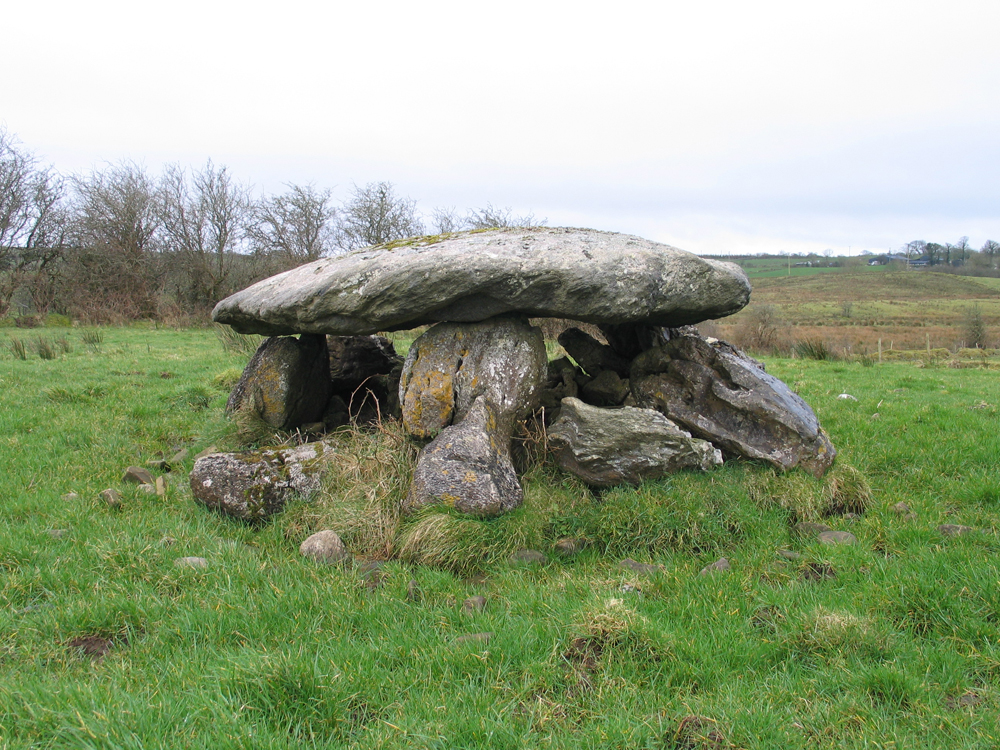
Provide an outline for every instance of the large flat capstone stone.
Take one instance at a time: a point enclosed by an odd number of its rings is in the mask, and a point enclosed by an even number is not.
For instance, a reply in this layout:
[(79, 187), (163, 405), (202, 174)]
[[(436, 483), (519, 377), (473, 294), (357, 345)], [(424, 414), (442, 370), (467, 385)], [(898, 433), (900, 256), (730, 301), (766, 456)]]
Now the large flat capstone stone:
[(558, 317), (605, 324), (643, 323), (675, 327), (730, 315), (740, 310), (749, 301), (750, 285), (742, 270), (733, 263), (704, 259), (673, 247), (629, 235), (582, 229), (556, 228), (524, 228), (466, 232), (398, 241), (342, 256), (322, 259), (264, 280), (219, 302), (212, 318), (241, 332), (273, 336), (300, 333), (351, 335), (406, 329), (441, 321), (474, 322), (512, 311), (534, 317)]

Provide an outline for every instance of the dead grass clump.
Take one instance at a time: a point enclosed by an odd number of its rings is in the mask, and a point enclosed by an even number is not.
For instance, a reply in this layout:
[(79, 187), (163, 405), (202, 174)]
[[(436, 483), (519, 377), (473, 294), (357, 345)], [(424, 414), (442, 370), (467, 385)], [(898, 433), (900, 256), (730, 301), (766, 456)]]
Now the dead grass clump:
[(582, 611), (572, 628), (574, 637), (563, 658), (580, 660), (579, 665), (593, 671), (601, 660), (614, 659), (632, 663), (651, 662), (660, 662), (670, 658), (672, 649), (659, 632), (655, 631), (648, 620), (634, 610), (626, 606), (621, 599), (612, 598), (594, 605)]
[(764, 354), (776, 354), (788, 350), (789, 344), (786, 324), (780, 319), (777, 309), (771, 305), (760, 305), (748, 308), (741, 315), (738, 323), (732, 333), (732, 342), (738, 347), (751, 353)]
[(753, 501), (762, 507), (780, 507), (788, 511), (792, 523), (803, 521), (817, 521), (827, 516), (849, 513), (863, 514), (871, 506), (872, 496), (870, 487), (863, 473), (844, 461), (838, 461), (834, 468), (829, 471), (824, 478), (818, 479), (798, 470), (782, 473), (772, 470), (751, 474), (747, 483), (747, 491)]
[(839, 655), (849, 654), (874, 655), (885, 652), (890, 647), (889, 634), (877, 628), (871, 618), (857, 615), (844, 611), (819, 607), (806, 613), (794, 626), (785, 639), (785, 644), (794, 654)]
[(332, 439), (336, 443), (337, 459), (329, 463), (324, 474), (324, 486), (317, 500), (291, 508), (284, 522), (286, 536), (299, 537), (305, 533), (320, 529), (332, 529), (338, 533), (353, 553), (375, 559), (387, 559), (396, 555), (402, 504), (408, 490), (417, 453), (416, 447), (406, 436), (401, 423), (392, 421), (365, 428), (355, 426), (337, 432)]
[(864, 514), (872, 503), (872, 492), (867, 480), (863, 473), (851, 465), (844, 462), (839, 462), (828, 473), (825, 479), (824, 493), (826, 500), (826, 507), (824, 511), (825, 515), (841, 515), (847, 513)]
[(238, 446), (243, 448), (267, 444), (272, 445), (283, 442), (282, 436), (276, 431), (274, 427), (263, 419), (260, 411), (252, 402), (230, 414), (230, 419), (235, 428), (234, 437)]

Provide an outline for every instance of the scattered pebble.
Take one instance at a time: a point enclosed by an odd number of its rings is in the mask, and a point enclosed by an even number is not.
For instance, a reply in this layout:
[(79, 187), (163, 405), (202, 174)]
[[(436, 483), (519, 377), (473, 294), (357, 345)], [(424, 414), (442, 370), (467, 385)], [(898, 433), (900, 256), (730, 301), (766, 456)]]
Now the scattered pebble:
[(132, 483), (142, 485), (153, 485), (154, 481), (152, 474), (146, 469), (142, 467), (130, 466), (126, 469), (121, 481), (128, 483)]
[(832, 580), (836, 578), (837, 574), (835, 569), (831, 564), (824, 562), (812, 562), (807, 564), (800, 573), (800, 579), (807, 581), (812, 581), (816, 582), (826, 580)]
[(210, 445), (210, 446), (194, 456), (194, 458), (196, 461), (207, 456), (212, 455), (218, 452), (218, 448), (214, 445)]
[(554, 547), (555, 552), (563, 556), (568, 557), (578, 554), (585, 546), (584, 540), (566, 537), (555, 542)]
[(827, 531), (820, 534), (817, 538), (820, 543), (831, 546), (846, 545), (855, 545), (858, 541), (854, 535), (849, 532), (843, 531)]
[(527, 549), (523, 549), (514, 553), (510, 558), (510, 562), (516, 564), (530, 565), (539, 564), (544, 564), (548, 562), (548, 558), (542, 553), (536, 550)]
[(841, 393), (836, 397), (841, 400), (845, 400), (858, 401), (858, 399), (852, 395), (847, 393)]
[(713, 573), (729, 571), (731, 568), (729, 561), (724, 557), (704, 567), (699, 574), (701, 576), (709, 575)]
[(189, 451), (186, 449), (182, 449), (177, 452), (169, 459), (168, 463), (172, 466), (180, 465), (189, 458)]
[(157, 496), (162, 498), (166, 496), (166, 480), (161, 476), (156, 478), (155, 485), (155, 492)]
[(111, 508), (120, 508), (123, 503), (122, 495), (116, 490), (112, 488), (108, 488), (99, 493), (99, 496), (106, 505)]
[(157, 459), (151, 459), (146, 462), (146, 466), (152, 469), (159, 471), (169, 471), (169, 465), (167, 461), (161, 458)]
[(462, 605), (462, 612), (471, 613), (484, 610), (486, 606), (486, 598), (480, 595), (467, 598)]
[(61, 499), (66, 502), (72, 502), (78, 500), (80, 496), (75, 492), (70, 492), (61, 496)]
[(48, 529), (45, 533), (49, 536), (54, 539), (61, 539), (65, 537), (69, 534), (69, 529)]
[(636, 561), (630, 558), (626, 558), (619, 563), (619, 567), (625, 569), (638, 573), (649, 575), (665, 572), (665, 568), (661, 565), (644, 564)]
[(793, 532), (799, 536), (808, 537), (816, 537), (825, 532), (832, 531), (831, 527), (821, 523), (809, 522), (798, 522), (793, 528)]
[(81, 636), (73, 639), (68, 642), (68, 647), (73, 650), (96, 661), (102, 660), (112, 648), (112, 641), (107, 638), (95, 635)]
[(347, 560), (350, 556), (339, 536), (333, 530), (323, 530), (308, 537), (300, 546), (300, 553), (304, 556), (322, 563), (331, 564), (341, 563)]
[(155, 485), (151, 484), (144, 484), (138, 484), (138, 489), (146, 494), (152, 495), (156, 495), (156, 489)]
[(183, 557), (175, 560), (173, 564), (177, 567), (184, 567), (200, 569), (207, 568), (208, 566), (208, 562), (206, 558), (200, 557)]
[(978, 530), (968, 526), (953, 524), (943, 524), (938, 527), (938, 531), (944, 536), (949, 537), (962, 536), (974, 533)]
[(620, 590), (625, 593), (636, 593), (641, 594), (642, 590), (639, 586), (630, 583), (626, 583), (621, 586)]
[(950, 710), (957, 710), (963, 708), (971, 708), (981, 703), (983, 699), (977, 694), (971, 691), (969, 691), (957, 697), (950, 697), (945, 701)]
[(892, 512), (899, 516), (903, 516), (911, 512), (911, 509), (906, 502), (901, 501), (894, 504), (891, 508)]

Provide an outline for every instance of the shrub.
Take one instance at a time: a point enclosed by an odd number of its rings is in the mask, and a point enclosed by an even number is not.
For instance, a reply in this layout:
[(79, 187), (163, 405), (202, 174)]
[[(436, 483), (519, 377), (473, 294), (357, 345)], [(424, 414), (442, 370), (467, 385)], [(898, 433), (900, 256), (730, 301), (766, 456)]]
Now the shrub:
[(52, 360), (56, 358), (56, 351), (51, 341), (43, 337), (37, 337), (35, 347), (40, 358), (44, 360)]
[(973, 304), (966, 312), (965, 329), (966, 341), (966, 345), (971, 348), (982, 349), (986, 348), (987, 340), (987, 332), (979, 304)]
[(783, 331), (784, 325), (780, 319), (776, 308), (770, 305), (761, 305), (746, 310), (734, 332), (734, 342), (737, 346), (750, 352), (763, 353), (777, 353), (785, 346)]
[(23, 340), (16, 338), (11, 338), (8, 345), (11, 352), (16, 359), (25, 360), (27, 359), (27, 354), (25, 344)]
[(795, 355), (801, 358), (824, 361), (833, 360), (837, 358), (825, 342), (819, 339), (807, 340), (797, 342), (794, 347)]

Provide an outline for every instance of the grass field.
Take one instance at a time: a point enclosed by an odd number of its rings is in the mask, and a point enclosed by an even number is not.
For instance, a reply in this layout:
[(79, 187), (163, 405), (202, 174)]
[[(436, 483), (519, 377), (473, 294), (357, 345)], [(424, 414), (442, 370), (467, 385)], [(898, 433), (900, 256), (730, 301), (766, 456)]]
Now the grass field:
[[(770, 359), (767, 365), (811, 403), (840, 451), (841, 480), (855, 467), (872, 489), (860, 518), (824, 517), (832, 484), (744, 463), (595, 495), (545, 462), (527, 466), (525, 507), (499, 522), (466, 522), (445, 568), (390, 559), (377, 582), (354, 569), (320, 567), (299, 557), (298, 545), (319, 520), (348, 513), (359, 488), (334, 484), (321, 502), (295, 506), (263, 528), (244, 526), (196, 507), (185, 482), (190, 458), (169, 474), (165, 498), (143, 494), (120, 483), (124, 467), (184, 448), (233, 447), (233, 431), (221, 415), (228, 385), (247, 357), (224, 352), (211, 330), (46, 329), (56, 358), (39, 358), (33, 332), (0, 332), (0, 748), (696, 748), (858, 748), (878, 747), (993, 748), (1000, 745), (1000, 495), (997, 374), (991, 370)], [(401, 438), (388, 427), (381, 433), (342, 432), (334, 445), (399, 479)], [(820, 520), (858, 536), (857, 547), (827, 547), (791, 534), (794, 521)], [(511, 547), (524, 544), (549, 554), (549, 564), (524, 568), (506, 560)], [(562, 535), (586, 538), (591, 545), (575, 558), (559, 559), (552, 546)], [(664, 566), (660, 573), (640, 574), (618, 567), (624, 557)], [(121, 490), (125, 504), (113, 510), (96, 497), (107, 486)], [(973, 534), (948, 538), (937, 529), (943, 523), (972, 525)], [(724, 555), (731, 571), (700, 577), (699, 570)], [(207, 558), (204, 570), (175, 566), (186, 555)], [(27, 359), (16, 359), (8, 344), (17, 335), (26, 343)], [(461, 603), (484, 595), (485, 609), (464, 612)], [(904, 500), (916, 517), (899, 516), (890, 508)], [(800, 560), (784, 559), (778, 549), (798, 551)], [(488, 641), (459, 637), (490, 632)]]

